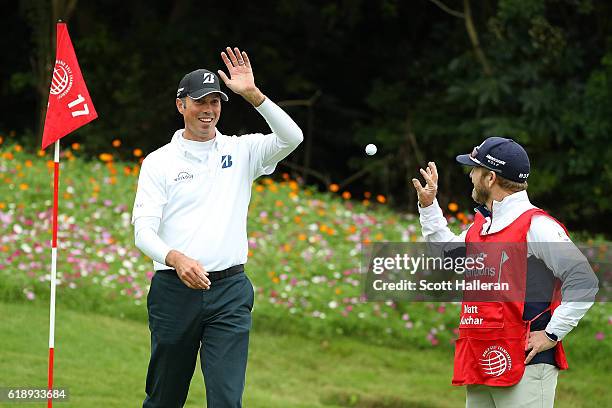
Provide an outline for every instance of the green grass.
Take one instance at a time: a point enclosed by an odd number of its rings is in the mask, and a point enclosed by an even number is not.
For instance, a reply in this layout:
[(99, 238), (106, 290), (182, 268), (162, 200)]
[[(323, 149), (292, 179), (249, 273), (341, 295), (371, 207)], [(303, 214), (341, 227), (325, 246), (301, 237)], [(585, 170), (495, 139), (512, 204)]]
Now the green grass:
[[(327, 407), (458, 407), (464, 404), (464, 389), (450, 386), (452, 370), (452, 353), (447, 349), (424, 350), (411, 347), (393, 348), (374, 345), (357, 339), (338, 337), (304, 339), (300, 336), (279, 334), (259, 329), (255, 312), (244, 402), (246, 407), (300, 407), (304, 408)], [(149, 333), (145, 322), (115, 319), (91, 313), (87, 314), (59, 307), (57, 311), (55, 386), (69, 388), (70, 402), (55, 405), (62, 407), (136, 407), (142, 403), (149, 348)], [(46, 387), (48, 315), (47, 306), (41, 302), (26, 304), (0, 303), (2, 346), (0, 353), (0, 386), (27, 387)], [(584, 361), (560, 375), (557, 393), (557, 407), (603, 407), (609, 404), (606, 370)], [(205, 401), (203, 379), (197, 367), (186, 407), (203, 407)], [(21, 407), (25, 405), (5, 403), (2, 407)], [(47, 406), (43, 403), (30, 403), (28, 407)]]

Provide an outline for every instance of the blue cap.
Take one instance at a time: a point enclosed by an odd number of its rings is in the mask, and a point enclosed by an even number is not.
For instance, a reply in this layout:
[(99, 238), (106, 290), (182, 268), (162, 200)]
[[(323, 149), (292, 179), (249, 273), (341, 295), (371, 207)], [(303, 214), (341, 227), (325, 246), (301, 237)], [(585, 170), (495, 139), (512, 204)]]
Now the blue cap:
[(530, 163), (527, 153), (523, 147), (514, 140), (500, 137), (489, 137), (480, 145), (474, 148), (472, 153), (460, 155), (456, 157), (457, 162), (464, 165), (471, 166), (481, 166), (495, 172), (505, 178), (512, 181), (521, 183), (527, 181), (530, 171)]

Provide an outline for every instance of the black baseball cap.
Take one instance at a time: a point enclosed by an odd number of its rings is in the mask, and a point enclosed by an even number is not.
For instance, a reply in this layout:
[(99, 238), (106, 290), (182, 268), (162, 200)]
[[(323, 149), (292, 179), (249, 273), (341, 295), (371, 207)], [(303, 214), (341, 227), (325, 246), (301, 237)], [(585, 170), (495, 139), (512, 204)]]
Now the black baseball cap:
[(219, 93), (223, 101), (228, 101), (228, 97), (220, 88), (220, 81), (216, 74), (205, 69), (198, 69), (185, 75), (179, 83), (177, 94), (177, 98), (182, 98), (188, 96), (193, 99), (199, 99), (211, 93)]
[(489, 137), (480, 145), (474, 148), (472, 153), (460, 155), (456, 157), (457, 162), (464, 165), (471, 166), (481, 166), (495, 172), (504, 178), (512, 181), (521, 183), (526, 181), (530, 172), (530, 162), (527, 153), (523, 147), (514, 140), (500, 137)]

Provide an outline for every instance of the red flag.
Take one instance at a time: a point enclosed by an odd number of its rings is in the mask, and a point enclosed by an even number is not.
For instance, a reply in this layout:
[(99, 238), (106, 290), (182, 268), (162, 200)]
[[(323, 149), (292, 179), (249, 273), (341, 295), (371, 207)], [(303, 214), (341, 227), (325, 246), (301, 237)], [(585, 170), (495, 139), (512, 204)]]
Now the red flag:
[(71, 132), (97, 118), (97, 113), (93, 105), (79, 66), (67, 28), (65, 23), (57, 23), (57, 42), (56, 61), (51, 80), (50, 91), (42, 142), (43, 149)]

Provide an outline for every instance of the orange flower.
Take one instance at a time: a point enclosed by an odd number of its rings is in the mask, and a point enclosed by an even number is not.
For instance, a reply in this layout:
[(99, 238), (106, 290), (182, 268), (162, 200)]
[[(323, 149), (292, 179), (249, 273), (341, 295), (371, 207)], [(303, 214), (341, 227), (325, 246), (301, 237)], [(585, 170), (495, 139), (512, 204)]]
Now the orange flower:
[(265, 187), (260, 184), (258, 184), (255, 188), (256, 191), (259, 192), (263, 192), (265, 189)]
[(25, 164), (26, 167), (31, 168), (33, 164), (31, 160), (27, 159), (29, 160), (26, 160), (24, 164)]
[(459, 208), (457, 204), (453, 202), (452, 202), (448, 204), (448, 209), (453, 212), (456, 212), (458, 209)]
[(102, 153), (99, 155), (99, 159), (104, 162), (109, 162), (113, 160), (113, 155), (108, 153)]
[(65, 156), (69, 159), (73, 157), (74, 156), (72, 152), (69, 149), (67, 152), (66, 150)]
[(364, 197), (368, 199), (371, 198), (371, 193), (369, 191), (365, 191), (367, 192), (364, 192)]
[(55, 164), (55, 162), (51, 160), (48, 160), (46, 164), (49, 169), (53, 169)]
[(0, 136), (0, 144), (2, 144), (4, 140), (2, 136)]
[(80, 150), (80, 146), (81, 147), (79, 143), (75, 142), (76, 143), (72, 143), (71, 148), (74, 150), (78, 150), (76, 151)]
[(274, 192), (278, 192), (278, 188), (276, 184), (270, 184), (269, 187), (270, 191)]
[(298, 235), (298, 239), (301, 241), (305, 241), (307, 238), (307, 236), (305, 234), (301, 233)]
[(38, 150), (37, 152), (37, 156), (40, 157), (41, 157), (45, 156), (46, 152), (43, 150)]
[(128, 176), (131, 174), (131, 167), (127, 166), (124, 166), (124, 173), (127, 177)]
[(289, 198), (293, 200), (297, 199), (298, 195), (296, 192), (292, 191), (290, 192), (289, 193)]
[(253, 255), (253, 253), (250, 249), (248, 252), (248, 257), (252, 257)]
[(322, 224), (319, 228), (320, 231), (325, 233), (326, 232), (328, 231), (328, 227), (324, 224)]
[(302, 221), (302, 220), (300, 216), (296, 216), (294, 217), (294, 221), (296, 224), (300, 224)]
[(334, 193), (339, 191), (339, 185), (335, 183), (331, 183), (333, 184), (329, 185), (329, 190)]
[(366, 199), (362, 201), (362, 204), (367, 207), (368, 206), (370, 205), (370, 201)]
[(9, 160), (13, 160), (14, 157), (12, 153), (10, 152), (6, 152), (2, 154), (2, 157), (5, 159)]
[(285, 180), (289, 180), (289, 178), (290, 178), (288, 173), (284, 173), (283, 172), (282, 177)]
[(386, 201), (386, 197), (384, 195), (380, 195), (380, 194), (376, 196), (376, 200), (380, 203), (385, 203)]
[(350, 227), (349, 225), (348, 232), (351, 234), (355, 233), (357, 229), (354, 225), (351, 225)]
[(4, 202), (0, 202), (0, 209), (4, 209), (6, 208), (6, 204)]
[(14, 150), (17, 152), (22, 152), (23, 150), (22, 146), (18, 144), (14, 146)]
[(143, 151), (141, 149), (137, 148), (133, 150), (133, 155), (136, 157), (141, 157), (143, 155)]
[(22, 190), (23, 191), (28, 189), (29, 188), (28, 184), (25, 183), (21, 183), (19, 186), (20, 190)]
[(278, 200), (275, 201), (275, 206), (280, 207), (281, 207), (285, 204), (282, 201)]
[(342, 194), (342, 198), (346, 200), (350, 199), (351, 197), (351, 193), (347, 191), (344, 191)]
[(290, 189), (294, 191), (298, 190), (298, 183), (294, 181), (290, 181), (289, 184)]
[(335, 290), (335, 294), (338, 295), (339, 295), (343, 292), (342, 291), (340, 288), (336, 288)]
[(116, 148), (121, 146), (121, 141), (118, 139), (116, 139), (112, 141), (112, 146)]

